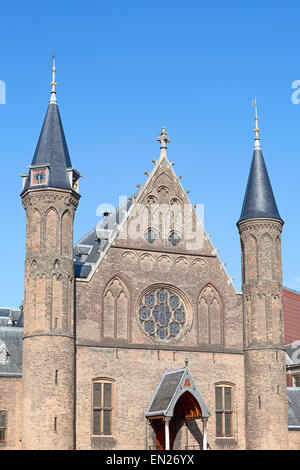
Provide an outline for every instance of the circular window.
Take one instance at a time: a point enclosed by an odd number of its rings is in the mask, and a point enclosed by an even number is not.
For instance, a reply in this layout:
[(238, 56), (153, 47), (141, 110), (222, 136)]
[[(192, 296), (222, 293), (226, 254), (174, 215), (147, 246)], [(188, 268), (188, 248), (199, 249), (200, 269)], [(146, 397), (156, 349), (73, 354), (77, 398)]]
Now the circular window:
[(174, 247), (178, 245), (177, 244), (181, 241), (181, 237), (177, 232), (173, 231), (169, 234), (168, 240)]
[(146, 231), (145, 236), (146, 240), (150, 243), (154, 243), (154, 241), (158, 239), (159, 236), (157, 230), (153, 229), (154, 228), (150, 228)]
[(188, 317), (186, 305), (181, 296), (171, 288), (168, 286), (163, 287), (149, 288), (141, 298), (139, 303), (137, 315), (139, 324), (143, 332), (153, 339), (161, 340), (168, 341), (166, 340), (179, 339), (186, 330), (188, 322)]

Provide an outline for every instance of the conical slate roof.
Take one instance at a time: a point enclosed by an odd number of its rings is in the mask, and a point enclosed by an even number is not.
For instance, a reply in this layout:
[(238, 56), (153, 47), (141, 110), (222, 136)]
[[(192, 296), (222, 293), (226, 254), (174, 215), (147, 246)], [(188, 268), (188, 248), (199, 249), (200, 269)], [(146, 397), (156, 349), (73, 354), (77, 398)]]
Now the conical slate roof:
[[(71, 189), (70, 183), (65, 170), (72, 167), (68, 149), (65, 137), (62, 123), (57, 103), (49, 103), (46, 115), (32, 162), (31, 166), (49, 165), (50, 167), (49, 178), (46, 186), (64, 189)], [(27, 179), (23, 192), (30, 187), (30, 178)]]
[(267, 170), (261, 148), (257, 147), (254, 151), (245, 195), (241, 215), (238, 221), (238, 223), (244, 220), (255, 218), (272, 218), (282, 220), (279, 214)]

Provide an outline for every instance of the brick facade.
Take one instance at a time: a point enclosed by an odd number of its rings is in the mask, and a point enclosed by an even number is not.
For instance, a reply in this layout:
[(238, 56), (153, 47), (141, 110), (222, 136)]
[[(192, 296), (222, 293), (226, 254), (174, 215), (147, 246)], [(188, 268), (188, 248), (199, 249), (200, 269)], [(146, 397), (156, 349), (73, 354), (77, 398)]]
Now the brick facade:
[[(117, 227), (86, 278), (74, 278), (73, 241), (73, 220), (79, 197), (76, 191), (51, 187), (27, 189), (22, 195), (27, 221), (26, 244), (23, 365), (23, 378), (0, 378), (0, 409), (8, 412), (7, 449), (148, 449), (157, 446), (156, 424), (145, 418), (145, 413), (165, 371), (183, 368), (186, 360), (196, 385), (211, 414), (207, 426), (207, 440), (210, 449), (284, 449), (297, 447), (297, 435), (288, 433), (284, 338), (283, 333), (281, 264), (281, 221), (270, 219), (243, 220), (239, 224), (242, 253), (242, 293), (237, 292), (202, 226), (198, 223), (192, 207), (161, 146), (162, 153), (146, 183), (135, 198), (125, 223)], [(95, 382), (110, 383), (112, 393), (109, 408), (111, 420), (111, 435), (93, 434), (93, 386)], [(203, 448), (203, 432), (201, 420), (186, 421), (174, 415), (171, 421), (173, 449)], [(168, 297), (167, 316), (155, 323), (153, 313), (141, 311), (146, 301), (155, 302), (159, 293)], [(230, 405), (222, 403), (222, 410), (216, 408), (216, 387), (228, 388), (231, 395)], [(167, 214), (158, 213), (154, 223), (150, 219), (151, 211), (156, 204), (173, 209)], [(180, 235), (178, 243), (171, 243), (168, 230), (176, 230)], [(150, 227), (161, 236), (149, 241), (145, 234)], [(191, 242), (190, 233), (197, 231), (200, 246)], [(175, 317), (170, 298), (180, 306)], [(222, 413), (222, 432), (216, 430)], [(171, 224), (163, 237), (167, 218)], [(180, 207), (184, 220), (175, 214)], [(138, 210), (143, 213), (137, 228)], [(172, 314), (173, 330), (168, 322)]]
[(241, 237), (242, 257), (242, 270), (244, 305), (244, 335), (245, 357), (245, 396), (246, 400), (245, 421), (247, 431), (246, 438), (248, 449), (270, 449), (287, 448), (288, 442), (286, 382), (285, 369), (286, 365), (283, 332), (282, 301), (281, 248), (280, 240), (282, 223), (277, 220), (259, 219), (240, 221), (239, 229)]
[(298, 292), (285, 288), (283, 290), (283, 310), (284, 314), (285, 334), (285, 344), (289, 344), (300, 339), (300, 296)]

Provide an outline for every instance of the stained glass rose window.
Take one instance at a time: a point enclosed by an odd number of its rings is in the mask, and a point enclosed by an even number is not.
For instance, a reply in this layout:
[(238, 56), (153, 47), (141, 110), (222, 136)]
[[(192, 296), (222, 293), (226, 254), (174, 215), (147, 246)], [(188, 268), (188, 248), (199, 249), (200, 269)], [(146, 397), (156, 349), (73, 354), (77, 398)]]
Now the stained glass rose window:
[(170, 287), (158, 287), (152, 289), (142, 296), (138, 308), (138, 320), (143, 331), (153, 339), (166, 340), (174, 339), (180, 337), (186, 328), (187, 322), (187, 313), (185, 303), (179, 294), (170, 289)]

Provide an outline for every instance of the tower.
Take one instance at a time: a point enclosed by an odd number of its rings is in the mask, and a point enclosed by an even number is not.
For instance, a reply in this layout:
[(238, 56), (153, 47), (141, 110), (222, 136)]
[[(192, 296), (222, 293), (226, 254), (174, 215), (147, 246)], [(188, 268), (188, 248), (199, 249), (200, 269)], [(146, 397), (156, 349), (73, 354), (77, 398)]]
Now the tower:
[(53, 56), (53, 73), (51, 97), (41, 132), (29, 172), (23, 176), (22, 202), (26, 213), (27, 227), (26, 236), (25, 287), (23, 358), (22, 423), (22, 449), (74, 449), (74, 383), (75, 379), (74, 328), (74, 271), (72, 251), (73, 247), (73, 221), (79, 198), (78, 187), (79, 173), (72, 167), (56, 99), (55, 60)]
[(245, 423), (246, 445), (248, 449), (286, 449), (288, 439), (286, 382), (285, 373), (285, 353), (283, 331), (282, 296), (281, 234), (283, 222), (279, 214), (261, 149), (259, 135), (256, 101), (253, 101), (256, 109), (255, 143), (253, 157), (240, 219), (237, 223), (241, 240), (242, 264), (242, 283), (244, 318), (244, 353), (245, 375)]

